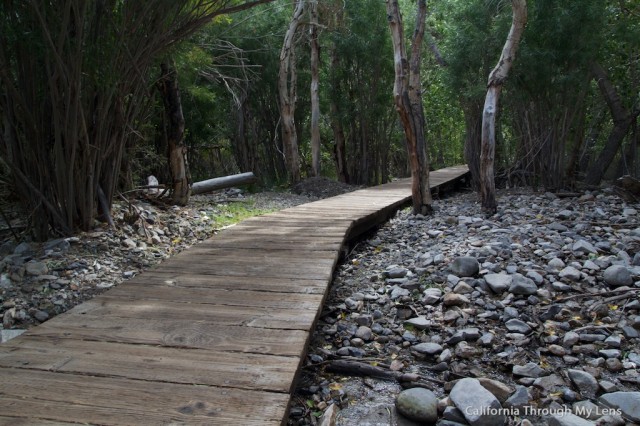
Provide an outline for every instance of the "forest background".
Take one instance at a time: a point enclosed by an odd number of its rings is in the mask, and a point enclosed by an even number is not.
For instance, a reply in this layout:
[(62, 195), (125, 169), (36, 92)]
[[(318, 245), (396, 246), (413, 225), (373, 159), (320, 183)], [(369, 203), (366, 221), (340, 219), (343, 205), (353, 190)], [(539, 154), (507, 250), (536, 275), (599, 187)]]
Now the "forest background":
[[(319, 174), (351, 184), (374, 185), (410, 174), (404, 135), (393, 100), (394, 56), (385, 3), (381, 0), (310, 0), (293, 35), (289, 32), (298, 0), (250, 1), (213, 0), (124, 2), (113, 0), (7, 1), (0, 2), (0, 164), (2, 185), (26, 204), (34, 235), (40, 239), (91, 228), (121, 192), (143, 185), (151, 173), (169, 186), (177, 180), (170, 150), (188, 159), (182, 172), (190, 182), (252, 170), (264, 187), (286, 187), (295, 180)], [(528, 21), (513, 68), (502, 90), (496, 126), (496, 184), (503, 186), (527, 185), (552, 191), (594, 184), (626, 174), (638, 176), (638, 116), (640, 112), (640, 0), (528, 0)], [(420, 74), (430, 168), (467, 163), (477, 184), (483, 106), (488, 76), (497, 61), (511, 23), (511, 2), (502, 0), (429, 0)], [(278, 92), (287, 33), (291, 44), (288, 83), (295, 99), (294, 124), (298, 140), (299, 176), (287, 164), (283, 142), (282, 98)], [(312, 46), (318, 47), (320, 165), (314, 168), (312, 158)], [(409, 41), (416, 18), (416, 1), (399, 0)]]

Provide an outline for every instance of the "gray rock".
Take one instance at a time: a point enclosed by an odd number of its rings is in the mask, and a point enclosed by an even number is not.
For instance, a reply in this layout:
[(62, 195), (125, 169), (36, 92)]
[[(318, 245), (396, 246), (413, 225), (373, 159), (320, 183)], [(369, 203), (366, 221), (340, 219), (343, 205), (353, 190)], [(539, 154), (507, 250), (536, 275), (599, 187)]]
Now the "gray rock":
[(453, 346), (462, 341), (477, 341), (480, 337), (480, 332), (478, 328), (472, 327), (456, 331), (454, 335), (448, 339), (446, 343)]
[(537, 287), (533, 280), (525, 277), (520, 274), (514, 274), (511, 284), (508, 291), (513, 294), (518, 295), (531, 295), (536, 294), (538, 288)]
[(435, 394), (429, 390), (417, 387), (405, 390), (400, 393), (396, 400), (396, 407), (399, 413), (412, 420), (429, 424), (435, 424), (438, 418), (438, 409), (437, 411), (438, 400)]
[(559, 270), (563, 269), (566, 265), (565, 266), (565, 262), (558, 258), (552, 258), (548, 263), (549, 268), (553, 270)]
[(502, 405), (512, 393), (513, 394), (514, 390), (512, 387), (499, 381), (487, 378), (477, 378), (482, 386), (493, 394), (498, 400)]
[(432, 321), (427, 319), (423, 316), (418, 316), (420, 317), (411, 318), (405, 321), (404, 324), (414, 327), (419, 330), (425, 330), (434, 327), (436, 324)]
[(473, 257), (469, 256), (463, 256), (457, 258), (451, 263), (449, 267), (453, 274), (459, 277), (470, 277), (474, 276), (479, 273), (480, 266), (477, 259)]
[(574, 369), (568, 369), (568, 375), (570, 379), (578, 389), (582, 395), (588, 398), (594, 398), (596, 394), (599, 389), (599, 385), (595, 377), (589, 373), (585, 371)]
[(572, 413), (588, 420), (596, 420), (602, 416), (602, 410), (599, 406), (588, 400), (574, 402), (572, 406)]
[(368, 327), (364, 326), (360, 326), (355, 333), (355, 337), (359, 338), (365, 341), (369, 341), (373, 339), (373, 335), (372, 330)]
[(575, 282), (581, 279), (581, 272), (572, 266), (568, 266), (563, 269), (559, 272), (559, 276), (568, 280)]
[(506, 274), (500, 273), (498, 274), (488, 274), (484, 276), (484, 280), (493, 292), (497, 294), (500, 294), (509, 289), (513, 279), (513, 277)]
[(597, 352), (601, 355), (606, 358), (620, 358), (622, 352), (618, 349), (602, 349)]
[(521, 320), (517, 319), (509, 319), (505, 324), (505, 326), (509, 331), (514, 332), (525, 334), (529, 333), (531, 331), (531, 327), (528, 324)]
[(547, 422), (548, 426), (593, 426), (596, 424), (594, 422), (587, 420), (573, 414), (561, 412), (562, 413), (555, 413), (551, 415), (547, 418)]
[(416, 345), (412, 347), (412, 350), (422, 354), (431, 355), (435, 355), (440, 353), (443, 351), (443, 347), (439, 344), (431, 342), (421, 343)]
[(443, 298), (443, 302), (444, 306), (462, 306), (470, 303), (470, 300), (465, 296), (461, 294), (451, 292), (446, 294), (445, 294)]
[(43, 244), (43, 250), (47, 251), (52, 250), (60, 251), (61, 252), (65, 252), (69, 250), (71, 246), (69, 242), (66, 238), (57, 239), (48, 241)]
[(538, 364), (530, 362), (524, 365), (514, 365), (511, 372), (515, 375), (520, 376), (533, 378), (537, 378), (547, 374), (544, 369), (541, 368)]
[(8, 274), (4, 273), (0, 275), (0, 289), (10, 289), (14, 286)]
[(462, 411), (468, 423), (472, 426), (500, 426), (505, 424), (506, 420), (506, 416), (500, 412), (501, 406), (497, 398), (490, 392), (483, 387), (477, 379), (469, 378), (465, 378), (458, 381), (450, 392), (449, 397), (455, 406)]
[(592, 254), (596, 254), (599, 252), (598, 251), (592, 244), (587, 241), (583, 239), (576, 241), (573, 245), (572, 249), (574, 253)]
[(605, 394), (598, 398), (600, 402), (610, 407), (620, 409), (623, 415), (635, 422), (640, 422), (640, 392), (615, 392), (611, 393)]
[(625, 266), (621, 265), (612, 265), (605, 270), (603, 274), (604, 281), (610, 286), (615, 287), (628, 286), (633, 284), (633, 280), (630, 272)]
[(408, 272), (408, 270), (404, 268), (398, 267), (393, 267), (385, 271), (385, 277), (393, 279), (398, 278), (402, 278), (406, 276)]
[(465, 341), (461, 341), (456, 345), (455, 350), (455, 354), (458, 358), (467, 359), (471, 359), (475, 358), (480, 354), (480, 350), (470, 345)]
[(408, 296), (411, 294), (410, 290), (398, 286), (394, 286), (391, 291), (390, 296), (391, 300), (395, 300), (400, 298), (401, 297)]
[(570, 347), (574, 345), (580, 341), (580, 336), (577, 332), (569, 331), (564, 335), (563, 340), (563, 345), (566, 347)]
[(530, 398), (529, 392), (527, 387), (523, 386), (517, 386), (515, 392), (510, 396), (507, 399), (504, 403), (504, 407), (507, 408), (522, 409), (526, 406), (530, 406), (529, 402)]
[(34, 253), (33, 249), (30, 243), (22, 242), (24, 243), (20, 243), (14, 250), (13, 253), (20, 256), (24, 256), (29, 255)]
[(49, 273), (49, 269), (45, 262), (31, 261), (25, 264), (25, 270), (27, 274), (34, 276), (45, 275)]

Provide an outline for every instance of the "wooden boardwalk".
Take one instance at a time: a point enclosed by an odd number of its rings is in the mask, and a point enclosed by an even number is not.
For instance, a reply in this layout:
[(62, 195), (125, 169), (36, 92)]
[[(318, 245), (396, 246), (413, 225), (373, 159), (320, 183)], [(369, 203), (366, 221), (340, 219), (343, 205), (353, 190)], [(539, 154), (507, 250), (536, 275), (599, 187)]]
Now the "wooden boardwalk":
[[(180, 424), (233, 425), (277, 425), (286, 423), (289, 401), (316, 320), (326, 295), (344, 241), (384, 220), (410, 199), (410, 181), (404, 180), (295, 207), (245, 221), (94, 298), (0, 346), (0, 425), (49, 425), (72, 424), (147, 425)], [(457, 180), (467, 172), (466, 166), (431, 172), (431, 183), (435, 187)]]

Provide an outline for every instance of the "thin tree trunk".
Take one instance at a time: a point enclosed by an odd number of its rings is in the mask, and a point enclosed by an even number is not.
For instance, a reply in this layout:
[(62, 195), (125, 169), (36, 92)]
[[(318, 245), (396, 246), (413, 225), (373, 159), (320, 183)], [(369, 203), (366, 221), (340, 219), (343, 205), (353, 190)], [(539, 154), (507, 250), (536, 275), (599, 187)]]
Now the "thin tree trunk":
[(480, 166), (480, 185), (482, 209), (488, 213), (494, 214), (497, 210), (495, 187), (494, 167), (496, 138), (495, 123), (499, 98), (502, 86), (508, 75), (514, 60), (527, 19), (527, 9), (526, 0), (512, 0), (513, 15), (511, 28), (498, 63), (489, 76), (488, 83), (488, 89), (484, 104), (482, 130)]
[(412, 190), (413, 214), (428, 214), (432, 212), (431, 199), (428, 177), (429, 168), (427, 161), (424, 126), (425, 122), (422, 104), (420, 74), (420, 60), (421, 46), (424, 35), (426, 11), (426, 0), (418, 0), (417, 4), (416, 25), (412, 40), (411, 58), (407, 61), (402, 19), (399, 9), (398, 0), (386, 0), (387, 16), (390, 28), (394, 53), (394, 59), (395, 79), (393, 93), (395, 104), (404, 129), (412, 176)]
[(319, 85), (319, 73), (320, 49), (318, 39), (318, 0), (310, 0), (310, 32), (311, 58), (310, 62), (311, 70), (311, 86), (310, 90), (311, 100), (311, 140), (312, 162), (312, 170), (314, 176), (319, 176), (321, 169), (321, 144), (319, 124), (320, 114)]
[(630, 126), (638, 116), (640, 110), (630, 112), (624, 106), (615, 88), (611, 82), (605, 70), (599, 64), (595, 63), (592, 66), (592, 71), (596, 79), (597, 83), (608, 106), (613, 120), (614, 126), (610, 133), (606, 143), (598, 157), (588, 170), (586, 175), (585, 182), (590, 185), (598, 185), (602, 179), (606, 171), (611, 164), (629, 130)]
[(296, 91), (297, 77), (295, 55), (295, 36), (303, 16), (306, 0), (296, 0), (295, 9), (287, 31), (285, 35), (280, 55), (280, 63), (278, 85), (281, 119), (281, 129), (284, 154), (290, 180), (293, 184), (301, 179), (300, 172), (300, 160), (298, 150), (298, 143), (296, 127), (294, 118), (297, 98)]
[(178, 85), (176, 72), (174, 66), (164, 62), (160, 64), (161, 70), (161, 76), (158, 82), (158, 87), (162, 95), (165, 111), (165, 131), (167, 138), (169, 164), (172, 180), (172, 203), (178, 205), (187, 205), (189, 198), (189, 178), (187, 162), (187, 149), (184, 143), (184, 138), (185, 122), (182, 110), (181, 99)]

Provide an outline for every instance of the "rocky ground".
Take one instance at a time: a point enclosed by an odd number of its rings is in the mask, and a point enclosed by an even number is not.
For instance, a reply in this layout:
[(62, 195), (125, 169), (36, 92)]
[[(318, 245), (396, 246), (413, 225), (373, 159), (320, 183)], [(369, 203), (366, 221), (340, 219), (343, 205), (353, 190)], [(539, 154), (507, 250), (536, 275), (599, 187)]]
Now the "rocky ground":
[[(552, 194), (506, 191), (499, 193), (500, 213), (489, 218), (482, 216), (474, 193), (459, 194), (435, 203), (435, 216), (426, 218), (403, 211), (375, 233), (356, 244), (338, 270), (315, 334), (291, 410), (289, 425), (337, 424), (358, 425), (472, 424), (608, 425), (640, 424), (639, 350), (640, 316), (640, 207), (620, 199), (613, 191), (605, 190), (560, 198)], [(0, 245), (0, 338), (9, 338), (101, 292), (214, 233), (219, 227), (213, 219), (225, 214), (222, 206), (244, 201), (261, 211), (276, 210), (349, 190), (341, 185), (306, 181), (298, 190), (305, 195), (270, 193), (250, 195), (234, 190), (194, 198), (187, 208), (165, 207), (141, 198), (114, 206), (115, 231), (103, 226), (77, 236), (39, 244), (9, 240)]]
[(403, 211), (366, 240), (360, 241), (337, 271), (328, 300), (317, 326), (301, 380), (292, 405), (289, 425), (411, 425), (418, 424), (463, 425), (622, 425), (640, 424), (640, 300), (640, 207), (623, 201), (612, 191), (607, 189), (564, 197), (527, 191), (504, 191), (499, 194), (499, 213), (488, 218), (480, 214), (475, 194), (467, 193), (436, 202), (435, 216), (426, 218)]

